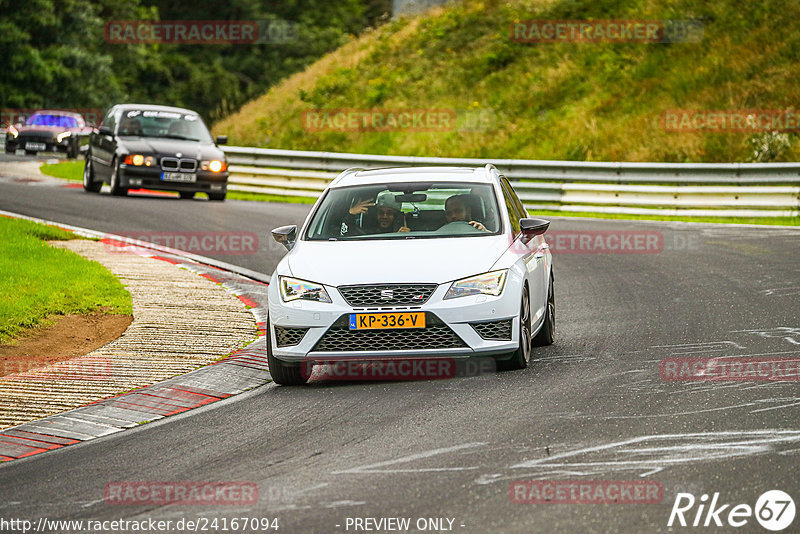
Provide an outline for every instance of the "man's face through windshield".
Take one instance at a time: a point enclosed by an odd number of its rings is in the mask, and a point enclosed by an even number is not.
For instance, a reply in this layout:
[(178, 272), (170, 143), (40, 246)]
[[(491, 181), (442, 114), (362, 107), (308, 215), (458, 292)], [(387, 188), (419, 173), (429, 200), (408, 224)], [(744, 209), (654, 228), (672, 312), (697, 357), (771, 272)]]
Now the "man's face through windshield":
[(379, 231), (384, 232), (392, 230), (395, 219), (398, 214), (397, 210), (393, 208), (385, 206), (377, 206), (377, 222)]
[(470, 209), (463, 196), (455, 196), (448, 199), (445, 206), (445, 218), (448, 223), (456, 221), (469, 221), (472, 217)]

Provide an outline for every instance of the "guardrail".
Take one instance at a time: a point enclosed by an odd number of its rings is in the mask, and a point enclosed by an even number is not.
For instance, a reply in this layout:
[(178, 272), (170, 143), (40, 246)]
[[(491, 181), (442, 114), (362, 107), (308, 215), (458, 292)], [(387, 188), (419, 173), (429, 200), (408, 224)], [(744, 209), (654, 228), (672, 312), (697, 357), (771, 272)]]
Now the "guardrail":
[(511, 181), (527, 208), (572, 212), (595, 212), (629, 214), (754, 217), (797, 216), (800, 212), (800, 163), (747, 163), (705, 164), (594, 162), (418, 157), (280, 150), (229, 146), (224, 148), (229, 162), (229, 190), (288, 196), (317, 197), (331, 180), (341, 171), (351, 167), (374, 168), (401, 166), (482, 166), (491, 162)]

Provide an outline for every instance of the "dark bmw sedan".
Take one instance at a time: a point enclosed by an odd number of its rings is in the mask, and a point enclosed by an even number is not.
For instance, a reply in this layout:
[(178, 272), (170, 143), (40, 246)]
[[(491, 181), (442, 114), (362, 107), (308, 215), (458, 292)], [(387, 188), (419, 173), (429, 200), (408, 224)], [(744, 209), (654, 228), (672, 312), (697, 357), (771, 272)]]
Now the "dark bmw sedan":
[(199, 115), (188, 109), (153, 105), (121, 104), (110, 108), (98, 130), (91, 134), (84, 172), (83, 185), (86, 192), (99, 192), (104, 182), (110, 184), (111, 195), (126, 195), (130, 188), (177, 191), (181, 198), (193, 198), (197, 192), (206, 193), (210, 200), (225, 200), (228, 176), (226, 156), (217, 145), (226, 143), (227, 139), (221, 136), (214, 141)]

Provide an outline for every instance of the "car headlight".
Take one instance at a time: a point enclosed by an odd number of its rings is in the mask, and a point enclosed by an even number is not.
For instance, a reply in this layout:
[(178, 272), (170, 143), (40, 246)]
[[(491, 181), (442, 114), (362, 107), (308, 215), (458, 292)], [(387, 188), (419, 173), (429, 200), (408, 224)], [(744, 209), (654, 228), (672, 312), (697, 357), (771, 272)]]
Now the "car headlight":
[(443, 298), (448, 299), (480, 294), (497, 296), (502, 293), (507, 275), (507, 270), (498, 270), (455, 281), (451, 286)]
[(205, 171), (205, 170), (209, 170), (216, 173), (221, 172), (227, 170), (227, 166), (226, 162), (219, 160), (210, 160), (206, 161), (201, 161), (201, 169)]
[(71, 132), (67, 131), (59, 134), (58, 134), (56, 138), (58, 143), (60, 143), (65, 139), (70, 136), (71, 136)]
[(10, 125), (7, 130), (10, 135), (15, 138), (18, 137), (19, 133), (19, 131), (12, 125)]
[(128, 165), (139, 166), (143, 165), (149, 167), (155, 165), (155, 158), (151, 156), (144, 156), (140, 154), (133, 154), (126, 156), (124, 162)]
[(320, 284), (288, 277), (279, 276), (279, 284), (281, 296), (284, 302), (290, 302), (296, 300), (308, 300), (327, 303), (331, 303), (332, 301), (323, 286)]

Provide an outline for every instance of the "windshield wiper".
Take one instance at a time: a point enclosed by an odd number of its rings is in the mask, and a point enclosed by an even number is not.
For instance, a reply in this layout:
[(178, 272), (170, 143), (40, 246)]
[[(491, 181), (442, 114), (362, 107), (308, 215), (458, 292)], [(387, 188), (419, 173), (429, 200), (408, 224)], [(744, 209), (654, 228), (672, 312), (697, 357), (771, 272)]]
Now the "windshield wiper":
[(195, 141), (199, 141), (199, 139), (184, 136), (176, 134), (163, 134), (165, 135), (155, 136), (157, 137), (168, 138), (186, 140)]

